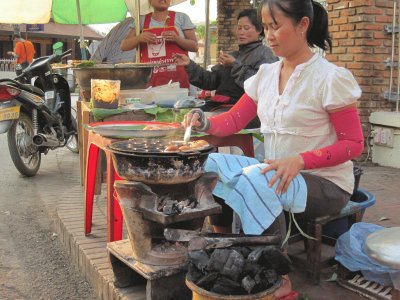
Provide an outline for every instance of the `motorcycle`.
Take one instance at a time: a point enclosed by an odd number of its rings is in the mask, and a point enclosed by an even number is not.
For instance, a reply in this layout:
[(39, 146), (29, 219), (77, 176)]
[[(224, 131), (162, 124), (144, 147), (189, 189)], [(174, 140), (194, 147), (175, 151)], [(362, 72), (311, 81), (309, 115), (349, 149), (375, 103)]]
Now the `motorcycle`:
[[(71, 96), (67, 80), (61, 75), (53, 72), (50, 64), (62, 62), (60, 61), (73, 51), (68, 49), (65, 53), (41, 57), (35, 60), (14, 79), (0, 79), (0, 133), (7, 133), (9, 152), (16, 169), (23, 175), (29, 177), (36, 175), (40, 167), (42, 154), (46, 154), (51, 150), (65, 146), (73, 152), (78, 153), (78, 143), (76, 118), (72, 115)], [(34, 85), (30, 84), (34, 77)]]

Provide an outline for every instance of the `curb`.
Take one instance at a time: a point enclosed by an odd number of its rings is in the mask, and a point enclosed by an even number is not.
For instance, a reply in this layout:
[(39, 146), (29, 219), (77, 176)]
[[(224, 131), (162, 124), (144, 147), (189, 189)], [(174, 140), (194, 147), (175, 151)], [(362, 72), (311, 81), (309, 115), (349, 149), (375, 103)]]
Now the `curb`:
[(71, 260), (86, 280), (90, 283), (99, 299), (114, 299), (118, 300), (139, 299), (146, 299), (145, 287), (141, 286), (125, 288), (116, 288), (113, 283), (114, 279), (114, 275), (109, 260), (109, 256), (106, 247), (107, 243), (106, 238), (106, 223), (103, 216), (99, 212), (95, 212), (96, 206), (94, 209), (92, 231), (91, 236), (85, 236), (83, 228), (84, 220), (83, 216), (84, 208), (83, 201), (68, 199), (68, 202), (64, 201), (57, 206), (57, 217), (55, 223), (55, 229)]
[(58, 149), (46, 158), (39, 173), (35, 178), (36, 184), (40, 185), (39, 196), (54, 223), (53, 228), (69, 257), (71, 262), (92, 287), (98, 299), (132, 300), (146, 300), (146, 291), (145, 286), (141, 285), (125, 288), (118, 288), (114, 286), (114, 276), (109, 259), (107, 248), (107, 228), (105, 210), (106, 203), (104, 190), (101, 195), (96, 196), (93, 209), (92, 232), (88, 237), (84, 235), (84, 212), (85, 208), (84, 197), (84, 190), (80, 182), (79, 156), (64, 149)]

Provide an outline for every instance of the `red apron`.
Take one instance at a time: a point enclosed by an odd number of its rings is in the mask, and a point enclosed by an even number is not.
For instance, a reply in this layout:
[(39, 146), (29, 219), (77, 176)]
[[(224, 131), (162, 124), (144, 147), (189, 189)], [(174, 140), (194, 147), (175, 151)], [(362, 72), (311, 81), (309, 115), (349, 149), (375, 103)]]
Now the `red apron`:
[(166, 66), (155, 67), (153, 71), (152, 77), (149, 82), (149, 86), (158, 86), (168, 84), (171, 79), (174, 82), (179, 82), (181, 88), (189, 88), (189, 82), (188, 75), (183, 66), (177, 66), (173, 61), (173, 55), (176, 53), (188, 55), (188, 52), (179, 47), (176, 43), (167, 41), (160, 35), (165, 31), (175, 31), (178, 35), (178, 32), (174, 25), (175, 17), (175, 12), (169, 10), (169, 26), (149, 28), (152, 13), (146, 14), (144, 22), (143, 31), (148, 31), (157, 35), (157, 39), (155, 44), (141, 43), (140, 45), (141, 49), (140, 58), (140, 62), (145, 63), (151, 62), (152, 63), (170, 64)]

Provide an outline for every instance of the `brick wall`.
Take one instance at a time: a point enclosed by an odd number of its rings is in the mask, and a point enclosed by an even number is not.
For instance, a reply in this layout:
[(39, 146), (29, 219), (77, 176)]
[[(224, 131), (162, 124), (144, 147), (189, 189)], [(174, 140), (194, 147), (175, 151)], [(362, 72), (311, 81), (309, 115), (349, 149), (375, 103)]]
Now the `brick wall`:
[(237, 24), (237, 16), (240, 11), (246, 8), (252, 7), (250, 1), (236, 0), (217, 0), (217, 23), (218, 45), (218, 51), (220, 50), (229, 51), (236, 50), (238, 46), (236, 37), (235, 33), (235, 29)]
[[(329, 28), (332, 36), (333, 44), (333, 48), (332, 53), (327, 55), (328, 60), (338, 65), (343, 66), (350, 70), (356, 78), (363, 92), (360, 100), (358, 104), (359, 110), (365, 136), (368, 136), (370, 128), (368, 118), (371, 112), (382, 110), (391, 110), (395, 105), (384, 99), (384, 91), (389, 91), (390, 75), (390, 70), (384, 62), (387, 58), (391, 59), (391, 53), (392, 35), (385, 33), (384, 26), (392, 24), (393, 8), (393, 0), (327, 0), (327, 7), (330, 21)], [(393, 73), (393, 91), (397, 91), (397, 68)], [(394, 60), (397, 61), (397, 55)]]

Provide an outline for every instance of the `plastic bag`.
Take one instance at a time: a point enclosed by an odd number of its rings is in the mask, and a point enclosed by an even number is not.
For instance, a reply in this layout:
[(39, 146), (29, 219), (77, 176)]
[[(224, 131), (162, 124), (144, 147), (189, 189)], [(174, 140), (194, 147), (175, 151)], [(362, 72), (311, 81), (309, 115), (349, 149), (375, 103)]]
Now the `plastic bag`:
[(389, 286), (395, 285), (399, 284), (391, 279), (397, 278), (400, 273), (399, 271), (380, 264), (368, 256), (364, 249), (364, 244), (367, 236), (371, 233), (384, 229), (386, 227), (368, 223), (360, 222), (354, 224), (350, 229), (350, 230), (339, 237), (336, 243), (335, 250), (336, 254), (335, 259), (352, 272), (361, 271), (361, 272), (365, 279), (376, 282), (382, 285)]

